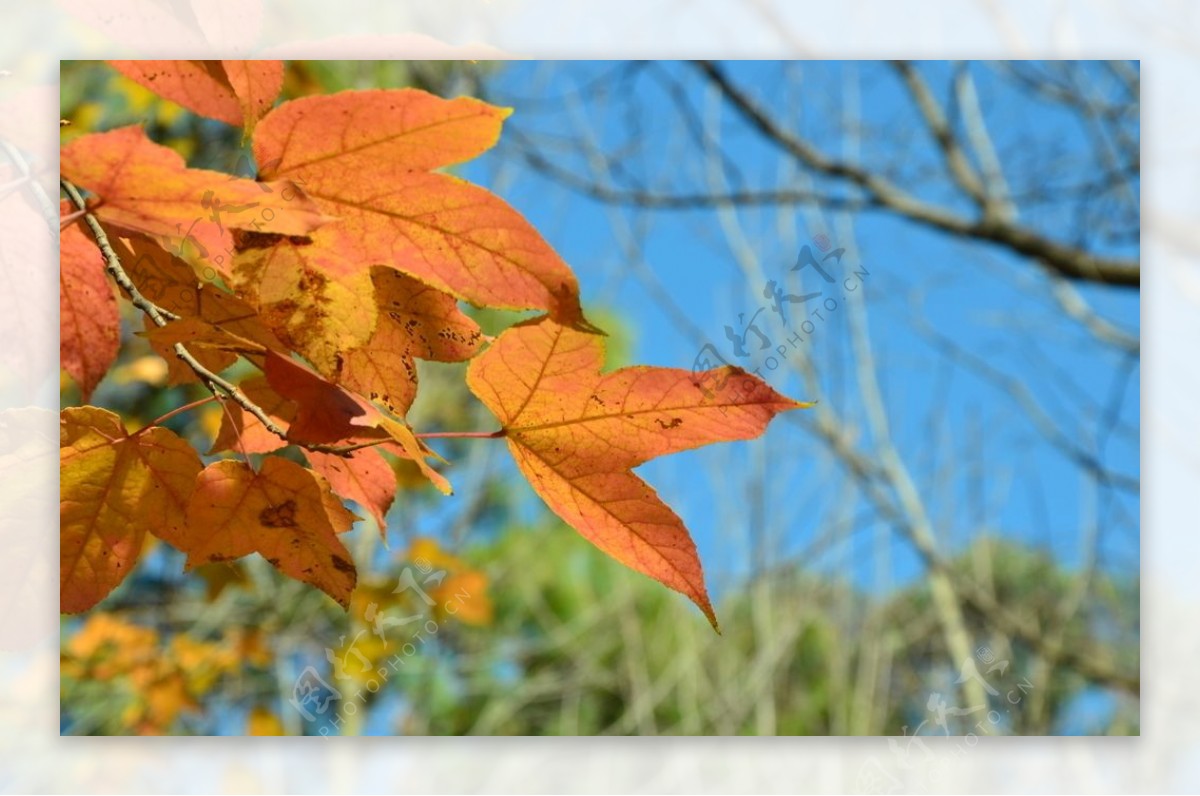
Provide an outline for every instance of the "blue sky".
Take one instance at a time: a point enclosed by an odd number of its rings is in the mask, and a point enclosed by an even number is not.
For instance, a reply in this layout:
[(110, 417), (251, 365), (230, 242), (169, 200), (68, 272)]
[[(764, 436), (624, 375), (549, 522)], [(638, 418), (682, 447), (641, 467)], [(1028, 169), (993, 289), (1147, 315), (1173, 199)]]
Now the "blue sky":
[[(836, 216), (793, 209), (751, 208), (737, 213), (745, 245), (766, 278), (783, 280), (802, 246), (820, 232), (848, 250), (842, 264), (845, 277), (861, 270), (872, 340), (893, 439), (918, 484), (937, 468), (962, 467), (973, 449), (982, 463), (976, 484), (957, 477), (944, 490), (922, 492), (947, 547), (960, 547), (984, 527), (1046, 549), (1075, 565), (1094, 517), (1107, 529), (1100, 544), (1101, 565), (1128, 574), (1138, 570), (1137, 496), (1126, 491), (1091, 491), (1074, 463), (1042, 439), (1019, 404), (932, 349), (916, 328), (918, 320), (1018, 384), (1061, 426), (1064, 441), (1098, 455), (1110, 469), (1138, 478), (1139, 361), (1100, 347), (1049, 299), (1046, 281), (1031, 264), (992, 246), (958, 241), (881, 213), (857, 213), (848, 230)], [(623, 83), (618, 94), (596, 95), (598, 81), (624, 68), (608, 62), (512, 62), (486, 83), (490, 101), (516, 108), (497, 149), (464, 168), (463, 176), (493, 188), (524, 213), (577, 271), (586, 305), (615, 309), (632, 335), (632, 362), (690, 368), (703, 342), (712, 342), (731, 363), (764, 362), (735, 359), (724, 338), (724, 327), (766, 305), (762, 283), (746, 278), (714, 210), (667, 211), (640, 216), (584, 197), (538, 174), (520, 159), (522, 141), (537, 141), (554, 164), (588, 176), (588, 161), (571, 153), (585, 130), (598, 150), (632, 149), (629, 173), (664, 192), (704, 191), (706, 182), (668, 94), (644, 72)], [(764, 440), (682, 454), (649, 463), (639, 471), (685, 519), (717, 588), (749, 571), (744, 543), (757, 516), (783, 529), (776, 553), (801, 552), (825, 522), (846, 476), (816, 465), (818, 443), (793, 424), (776, 420)], [(765, 61), (729, 64), (730, 75), (829, 154), (886, 164), (898, 141), (906, 158), (894, 180), (925, 200), (946, 202), (946, 179), (916, 179), (941, 164), (898, 81), (881, 64), (810, 63), (783, 67)], [(1089, 135), (1058, 107), (1007, 88), (984, 63), (971, 66), (990, 131), (1014, 190), (1085, 180)], [(868, 530), (803, 565), (840, 573), (867, 589), (885, 589), (920, 575), (921, 567), (906, 543), (894, 538), (886, 571), (868, 554), (877, 531)], [(734, 187), (789, 187), (779, 154), (725, 109), (718, 130), (729, 158), (721, 178)], [(844, 314), (834, 311), (807, 341), (827, 400), (843, 416), (860, 423), (864, 412), (850, 375)], [(1094, 239), (1057, 205), (1023, 207), (1022, 221), (1048, 234), (1117, 254), (1136, 254), (1136, 243), (1110, 247)], [(1083, 286), (1078, 290), (1099, 312), (1136, 337), (1140, 322), (1137, 290)], [(702, 81), (684, 64), (662, 64), (651, 68), (684, 85), (683, 95), (704, 114), (716, 107), (697, 87)], [(764, 463), (769, 474), (757, 513), (737, 493), (749, 463)], [(1115, 415), (1126, 431), (1096, 441), (1097, 422), (1077, 410), (1092, 405)], [(799, 398), (814, 398), (782, 367), (764, 374), (777, 389)], [(921, 65), (935, 92), (949, 79), (950, 65)], [(644, 265), (675, 306), (669, 310), (636, 273)], [(838, 127), (848, 112), (861, 120), (862, 141), (850, 140)], [(811, 269), (803, 282), (792, 293), (822, 289)], [(621, 230), (628, 230), (639, 251), (632, 258)], [(1032, 159), (1039, 152), (1055, 153), (1048, 165)]]

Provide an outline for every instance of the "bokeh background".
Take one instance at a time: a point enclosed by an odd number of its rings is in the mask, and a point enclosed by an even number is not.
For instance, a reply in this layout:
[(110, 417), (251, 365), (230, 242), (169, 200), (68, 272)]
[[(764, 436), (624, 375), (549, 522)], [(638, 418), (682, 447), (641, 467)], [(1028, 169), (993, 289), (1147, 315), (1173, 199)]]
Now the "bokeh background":
[[(458, 439), (441, 445), (457, 495), (447, 500), (406, 473), (382, 543), (370, 520), (348, 536), (364, 584), (348, 616), (322, 595), (254, 560), (182, 574), (182, 556), (161, 544), (124, 586), (91, 613), (62, 622), (60, 731), (64, 734), (945, 735), (1127, 735), (1140, 733), (1140, 65), (1135, 61), (921, 62), (294, 62), (289, 65), (286, 97), (356, 88), (415, 86), (449, 97), (464, 93), (515, 109), (496, 149), (454, 171), (491, 189), (522, 211), (577, 271), (589, 315), (609, 332), (609, 363), (701, 367), (721, 360), (757, 371), (780, 391), (818, 405), (777, 419), (762, 439), (679, 454), (639, 469), (695, 535), (723, 629), (719, 637), (683, 598), (603, 557), (541, 506), (495, 441)], [(197, 166), (252, 176), (255, 166), (236, 129), (183, 112), (95, 62), (63, 62), (60, 101), (68, 136), (138, 122)], [(162, 388), (166, 367), (149, 352), (130, 313), (121, 361), (92, 400), (147, 421), (197, 395)], [(462, 387), (460, 366), (423, 366), (421, 395), (410, 419), (421, 430), (487, 429), (492, 421)], [(881, 788), (929, 753), (924, 741), (899, 739), (867, 778)], [(219, 410), (176, 418), (175, 428), (205, 450), (220, 420)], [(394, 590), (404, 576), (461, 610), (430, 612), (414, 589)], [(294, 704), (301, 682), (327, 693), (326, 711)], [(378, 634), (382, 615), (422, 618)], [(516, 316), (477, 313), (492, 333)], [(63, 405), (77, 400), (72, 384), (61, 383)]]

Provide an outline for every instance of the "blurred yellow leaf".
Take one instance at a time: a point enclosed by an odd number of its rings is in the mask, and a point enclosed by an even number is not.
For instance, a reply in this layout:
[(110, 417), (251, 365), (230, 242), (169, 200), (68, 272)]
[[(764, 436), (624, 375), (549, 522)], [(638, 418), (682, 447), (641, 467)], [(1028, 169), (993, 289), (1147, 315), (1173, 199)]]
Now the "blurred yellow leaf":
[(249, 714), (247, 725), (246, 734), (250, 736), (282, 736), (286, 734), (281, 720), (272, 712), (266, 708), (257, 705)]
[(207, 405), (200, 410), (198, 420), (199, 425), (202, 430), (209, 438), (214, 440), (218, 437), (222, 422), (226, 411), (219, 402), (213, 404)]
[(66, 644), (63, 651), (64, 667), (70, 666), (89, 673), (93, 679), (105, 681), (157, 657), (158, 647), (158, 634), (152, 629), (128, 623), (108, 613), (96, 613), (89, 617), (82, 627)]
[(474, 626), (489, 626), (493, 619), (493, 605), (487, 592), (488, 578), (483, 572), (476, 570), (467, 570), (447, 576), (441, 585), (430, 591), (430, 596), (437, 602), (433, 609), (439, 618), (448, 616), (466, 624)]
[(461, 558), (446, 551), (433, 538), (417, 537), (411, 544), (405, 557), (424, 573), (431, 573), (422, 587), (434, 602), (432, 607), (435, 617), (440, 620), (451, 617), (468, 625), (483, 626), (490, 624), (493, 618), (493, 606), (487, 593), (488, 581), (486, 574), (473, 568)]
[(430, 567), (437, 569), (455, 570), (460, 569), (465, 565), (458, 557), (444, 551), (434, 539), (427, 537), (418, 537), (413, 540), (406, 555), (407, 559), (415, 564), (424, 571)]
[(169, 656), (185, 680), (189, 693), (198, 696), (210, 690), (222, 674), (235, 670), (240, 666), (241, 660), (235, 651), (225, 646), (196, 640), (185, 634), (172, 637), (169, 649)]
[(157, 355), (144, 355), (131, 362), (119, 366), (111, 371), (109, 377), (115, 384), (124, 385), (135, 383), (144, 383), (150, 386), (159, 387), (165, 385), (168, 371), (168, 363)]
[(175, 670), (145, 684), (139, 691), (142, 701), (135, 701), (126, 708), (124, 715), (126, 723), (134, 727), (139, 734), (148, 735), (163, 734), (185, 709), (196, 710), (198, 706), (195, 700), (188, 692), (182, 675)]

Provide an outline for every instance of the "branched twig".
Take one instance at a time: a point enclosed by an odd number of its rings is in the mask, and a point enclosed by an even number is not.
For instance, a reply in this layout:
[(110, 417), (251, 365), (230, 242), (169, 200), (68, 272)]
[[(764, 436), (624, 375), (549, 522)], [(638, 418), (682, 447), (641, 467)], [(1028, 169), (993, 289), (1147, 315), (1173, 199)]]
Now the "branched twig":
[(953, 130), (945, 112), (933, 95), (932, 91), (912, 64), (906, 61), (895, 61), (892, 65), (905, 83), (930, 132), (941, 151), (951, 177), (985, 213), (991, 212), (991, 203), (982, 181), (966, 156)]
[(161, 426), (162, 423), (171, 418), (211, 402), (215, 400), (220, 401), (219, 395), (213, 394), (206, 398), (200, 399), (176, 408), (169, 411), (144, 426), (136, 432), (134, 432), (133, 436), (144, 433), (150, 429)]
[(871, 200), (890, 212), (924, 225), (957, 235), (998, 244), (1013, 252), (1033, 259), (1047, 269), (1065, 277), (1136, 288), (1140, 283), (1140, 261), (1103, 257), (1050, 239), (1028, 228), (986, 213), (977, 218), (968, 218), (923, 200), (901, 189), (898, 185), (858, 164), (829, 157), (806, 140), (792, 133), (733, 82), (718, 65), (701, 60), (696, 66), (752, 128), (814, 172), (854, 185)]
[[(384, 439), (344, 446), (298, 442), (289, 438), (286, 431), (236, 386), (202, 365), (181, 342), (172, 346), (176, 356), (188, 366), (215, 396), (226, 395), (261, 422), (267, 430), (290, 444), (296, 444), (309, 450), (346, 456), (354, 451), (389, 441)], [(70, 200), (83, 214), (83, 219), (92, 233), (104, 258), (106, 272), (127, 295), (134, 306), (145, 313), (157, 327), (164, 327), (178, 316), (160, 307), (142, 294), (124, 269), (104, 230), (95, 216), (88, 212), (85, 201), (77, 188), (64, 178), (60, 184)]]
[(492, 432), (479, 431), (475, 432), (466, 431), (428, 432), (415, 434), (416, 438), (423, 439), (446, 438), (458, 439), (471, 438), (500, 438), (507, 435), (504, 429)]

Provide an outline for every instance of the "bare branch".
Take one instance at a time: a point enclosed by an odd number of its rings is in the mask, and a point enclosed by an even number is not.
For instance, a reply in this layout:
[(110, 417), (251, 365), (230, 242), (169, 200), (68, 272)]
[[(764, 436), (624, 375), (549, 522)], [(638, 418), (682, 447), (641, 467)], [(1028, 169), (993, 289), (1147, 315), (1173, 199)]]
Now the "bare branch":
[(832, 196), (813, 191), (782, 190), (766, 191), (729, 191), (718, 193), (657, 193), (643, 190), (625, 189), (584, 178), (551, 162), (532, 147), (523, 147), (522, 154), (533, 168), (567, 187), (595, 200), (609, 204), (633, 206), (649, 209), (671, 210), (707, 209), (717, 207), (760, 206), (813, 203), (832, 209), (852, 211), (880, 206), (867, 198), (843, 197)]
[(946, 232), (999, 244), (1018, 254), (1034, 259), (1044, 267), (1065, 277), (1135, 288), (1140, 285), (1140, 263), (1136, 260), (1105, 258), (1044, 237), (1038, 233), (1005, 220), (985, 215), (977, 219), (968, 219), (912, 196), (890, 181), (858, 165), (830, 158), (803, 139), (789, 132), (730, 80), (715, 63), (700, 61), (696, 65), (720, 90), (725, 97), (756, 130), (811, 169), (830, 177), (847, 181), (858, 187), (884, 209), (908, 219)]
[(911, 63), (906, 61), (895, 61), (893, 66), (904, 81), (932, 135), (941, 150), (951, 177), (976, 203), (986, 215), (992, 212), (992, 203), (979, 176), (971, 165), (958, 141), (942, 108), (921, 76)]
[[(251, 400), (237, 387), (201, 364), (181, 342), (172, 346), (176, 356), (193, 371), (215, 396), (226, 395), (261, 422), (268, 431), (290, 444), (297, 444), (311, 451), (345, 455), (359, 449), (380, 444), (381, 440), (346, 446), (300, 443), (288, 438), (287, 432), (271, 419), (265, 411)], [(95, 216), (88, 212), (85, 200), (73, 184), (64, 179), (59, 182), (73, 204), (83, 213), (83, 219), (91, 231), (104, 258), (106, 272), (127, 295), (134, 306), (145, 313), (157, 327), (165, 327), (178, 316), (158, 306), (142, 294), (124, 269), (104, 230)]]
[(1013, 203), (1003, 169), (984, 119), (974, 81), (969, 69), (962, 66), (957, 71), (955, 78), (955, 95), (968, 140), (981, 168), (984, 190), (996, 214), (1009, 221), (1016, 221), (1017, 209)]

